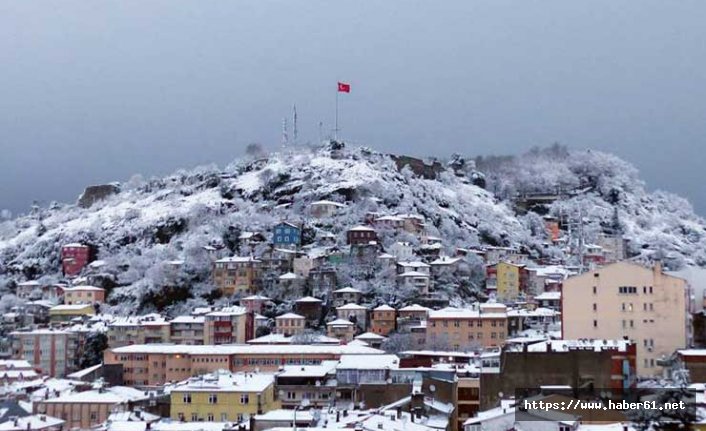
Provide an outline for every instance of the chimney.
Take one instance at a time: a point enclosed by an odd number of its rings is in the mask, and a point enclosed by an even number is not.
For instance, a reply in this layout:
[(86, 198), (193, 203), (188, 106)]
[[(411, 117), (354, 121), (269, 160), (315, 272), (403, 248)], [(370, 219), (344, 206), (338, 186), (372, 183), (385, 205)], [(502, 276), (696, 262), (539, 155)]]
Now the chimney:
[(397, 419), (400, 419), (402, 416), (402, 407), (398, 406), (396, 410), (396, 415)]

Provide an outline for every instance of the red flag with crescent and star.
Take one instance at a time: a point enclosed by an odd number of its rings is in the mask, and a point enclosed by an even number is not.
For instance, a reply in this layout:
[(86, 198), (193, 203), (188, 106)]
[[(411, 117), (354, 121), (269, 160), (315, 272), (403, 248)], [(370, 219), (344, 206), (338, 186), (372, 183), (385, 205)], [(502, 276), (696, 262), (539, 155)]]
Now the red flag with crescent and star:
[(350, 84), (341, 82), (338, 82), (338, 92), (350, 93)]

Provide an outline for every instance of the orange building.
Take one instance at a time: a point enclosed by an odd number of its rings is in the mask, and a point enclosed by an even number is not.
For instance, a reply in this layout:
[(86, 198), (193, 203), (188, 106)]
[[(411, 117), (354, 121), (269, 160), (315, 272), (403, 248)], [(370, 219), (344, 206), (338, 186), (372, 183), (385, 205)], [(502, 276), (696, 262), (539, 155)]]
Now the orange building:
[(447, 308), (436, 311), (431, 311), (429, 315), (426, 334), (427, 342), (432, 344), (436, 342), (446, 343), (454, 350), (475, 349), (481, 347), (503, 346), (507, 337), (508, 321), (506, 305), (493, 303), (479, 305), (476, 309), (467, 309)]
[(381, 335), (386, 336), (396, 328), (396, 320), (397, 314), (395, 309), (387, 305), (382, 305), (372, 310), (371, 315), (370, 332)]
[(146, 344), (125, 346), (106, 350), (104, 354), (104, 365), (122, 365), (124, 385), (148, 387), (160, 386), (168, 382), (184, 380), (194, 375), (210, 373), (222, 369), (227, 369), (233, 372), (259, 370), (264, 372), (277, 371), (282, 365), (296, 365), (319, 364), (325, 360), (338, 360), (341, 355), (370, 354), (382, 354), (382, 351), (365, 346), (347, 345), (254, 345), (250, 344), (210, 345)]

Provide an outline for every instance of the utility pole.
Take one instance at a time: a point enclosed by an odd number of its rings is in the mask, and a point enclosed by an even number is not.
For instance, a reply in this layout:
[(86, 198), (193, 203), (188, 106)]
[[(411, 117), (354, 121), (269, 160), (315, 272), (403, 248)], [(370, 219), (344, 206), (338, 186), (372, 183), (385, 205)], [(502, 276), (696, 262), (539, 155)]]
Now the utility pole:
[(297, 115), (296, 104), (294, 104), (293, 107), (293, 141), (295, 145), (297, 144), (298, 140), (298, 134)]

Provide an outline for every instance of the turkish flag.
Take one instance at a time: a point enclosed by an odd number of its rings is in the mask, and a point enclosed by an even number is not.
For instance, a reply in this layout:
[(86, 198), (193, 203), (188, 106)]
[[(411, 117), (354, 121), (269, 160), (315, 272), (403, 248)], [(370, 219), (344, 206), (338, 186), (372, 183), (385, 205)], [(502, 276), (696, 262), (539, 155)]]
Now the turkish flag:
[(350, 93), (350, 84), (339, 82), (338, 83), (338, 92)]

